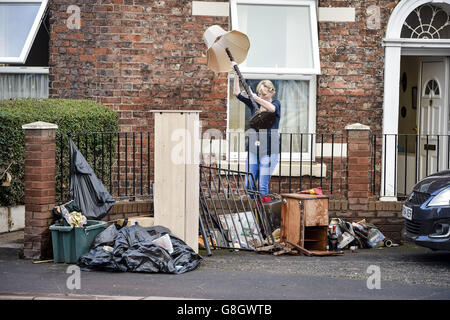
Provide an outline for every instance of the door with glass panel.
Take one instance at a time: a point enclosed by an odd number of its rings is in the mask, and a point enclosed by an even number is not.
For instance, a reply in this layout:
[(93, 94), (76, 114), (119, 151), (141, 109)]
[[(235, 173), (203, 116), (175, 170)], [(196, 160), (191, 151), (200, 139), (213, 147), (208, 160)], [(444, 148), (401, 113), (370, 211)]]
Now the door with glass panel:
[(419, 154), (420, 158), (419, 173), (419, 179), (420, 179), (447, 167), (448, 155), (448, 108), (446, 72), (448, 65), (446, 58), (426, 58), (421, 63), (421, 90), (420, 101), (419, 124)]

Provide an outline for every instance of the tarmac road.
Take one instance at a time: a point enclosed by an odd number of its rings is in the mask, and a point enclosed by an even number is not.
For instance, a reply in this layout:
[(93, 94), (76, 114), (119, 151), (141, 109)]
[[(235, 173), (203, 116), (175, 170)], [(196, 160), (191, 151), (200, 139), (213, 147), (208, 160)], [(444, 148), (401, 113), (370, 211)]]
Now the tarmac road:
[[(18, 247), (0, 245), (0, 299), (62, 299), (67, 298), (98, 299), (175, 299), (278, 300), (392, 300), (429, 299), (446, 300), (450, 299), (450, 252), (436, 252), (409, 244), (394, 248), (372, 249), (359, 250), (355, 253), (345, 250), (344, 255), (323, 257), (289, 256), (275, 256), (250, 252), (222, 250), (213, 252), (212, 257), (205, 256), (199, 268), (181, 275), (128, 273), (92, 272), (81, 271), (80, 282), (80, 289), (69, 289), (67, 283), (72, 274), (67, 272), (70, 265), (49, 263), (34, 264), (31, 260), (18, 259)], [(379, 288), (368, 289), (368, 282), (371, 287), (377, 286), (375, 273), (380, 275)]]

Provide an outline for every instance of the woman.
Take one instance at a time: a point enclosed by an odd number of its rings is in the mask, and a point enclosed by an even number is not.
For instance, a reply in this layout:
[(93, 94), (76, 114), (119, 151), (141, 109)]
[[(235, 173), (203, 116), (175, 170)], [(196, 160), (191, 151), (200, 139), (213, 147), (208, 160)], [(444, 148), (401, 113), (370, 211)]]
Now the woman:
[[(261, 130), (257, 133), (254, 129), (248, 130), (249, 142), (247, 151), (248, 155), (246, 166), (246, 172), (250, 172), (259, 185), (259, 191), (261, 194), (263, 201), (270, 201), (270, 198), (266, 196), (269, 194), (269, 186), (270, 178), (278, 162), (279, 142), (279, 137), (278, 130), (281, 112), (281, 105), (279, 100), (274, 100), (275, 90), (273, 83), (269, 80), (263, 80), (258, 83), (256, 90), (257, 94), (252, 93), (254, 99), (261, 111), (276, 112), (276, 120), (273, 126), (268, 130)], [(251, 101), (245, 91), (241, 91), (239, 84), (239, 77), (235, 74), (233, 88), (233, 94), (249, 108), (252, 116), (255, 114), (255, 109)], [(245, 186), (247, 189), (256, 190), (251, 178), (249, 178)], [(231, 64), (232, 70), (238, 64), (232, 60)]]

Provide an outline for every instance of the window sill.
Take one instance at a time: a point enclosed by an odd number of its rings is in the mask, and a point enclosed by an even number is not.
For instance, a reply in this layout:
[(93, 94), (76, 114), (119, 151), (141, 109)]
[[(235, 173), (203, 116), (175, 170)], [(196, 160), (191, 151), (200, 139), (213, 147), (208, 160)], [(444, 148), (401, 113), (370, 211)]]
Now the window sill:
[(9, 66), (7, 67), (0, 67), (0, 73), (19, 74), (49, 74), (49, 67), (29, 67), (15, 66), (13, 67)]

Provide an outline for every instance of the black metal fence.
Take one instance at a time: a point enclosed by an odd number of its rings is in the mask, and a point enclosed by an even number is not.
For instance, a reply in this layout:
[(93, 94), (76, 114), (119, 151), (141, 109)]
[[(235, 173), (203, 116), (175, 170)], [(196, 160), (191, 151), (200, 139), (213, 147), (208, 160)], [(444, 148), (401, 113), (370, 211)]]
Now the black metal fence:
[[(432, 174), (443, 170), (450, 169), (450, 135), (443, 135), (395, 134), (384, 134), (382, 135), (371, 135), (371, 142), (372, 157), (371, 166), (371, 190), (374, 195), (394, 196), (401, 199), (407, 197), (411, 192), (414, 185), (420, 180)], [(395, 176), (389, 176), (389, 170), (383, 169), (383, 163), (387, 166), (394, 166)], [(394, 186), (389, 188), (389, 184)]]
[[(152, 198), (153, 188), (153, 132), (94, 132), (82, 133), (57, 133), (57, 200), (62, 203), (69, 200), (70, 175), (68, 138), (70, 137), (88, 162), (96, 174), (115, 199), (127, 199), (134, 200)], [(272, 177), (270, 181), (270, 193), (295, 192), (316, 187), (321, 187), (324, 193), (338, 197), (345, 195), (347, 159), (345, 137), (341, 134), (287, 133), (281, 133), (273, 161), (277, 162), (273, 167)], [(236, 171), (246, 171), (249, 159), (246, 152), (249, 142), (249, 136), (242, 132), (228, 132), (224, 138), (220, 134), (214, 136), (206, 131), (202, 136), (201, 151), (201, 164)], [(258, 156), (264, 153), (257, 148)], [(258, 185), (260, 179), (255, 176)]]
[(68, 139), (71, 138), (111, 195), (118, 199), (126, 199), (135, 200), (139, 198), (147, 198), (152, 196), (152, 164), (151, 137), (152, 133), (148, 132), (92, 132), (88, 133), (57, 133), (57, 168), (58, 166), (56, 192), (58, 201), (63, 202), (70, 200), (70, 153)]
[[(270, 181), (270, 193), (295, 192), (316, 187), (321, 187), (324, 193), (338, 197), (345, 194), (347, 165), (346, 158), (346, 144), (345, 137), (341, 134), (292, 133), (281, 133), (276, 152), (276, 159), (269, 159), (269, 166), (272, 166), (272, 161), (277, 162), (273, 167), (272, 177)], [(209, 166), (213, 166), (240, 171), (248, 171), (249, 159), (247, 152), (250, 140), (249, 136), (242, 132), (229, 132), (224, 140), (221, 136), (208, 136), (204, 134), (201, 153), (202, 157), (202, 163)], [(265, 155), (262, 151), (256, 148), (257, 156)]]
[(272, 232), (272, 227), (266, 214), (259, 192), (250, 190), (246, 186), (247, 183), (255, 183), (254, 177), (250, 174), (246, 172), (200, 165), (200, 223), (204, 237), (205, 248), (212, 247), (213, 249), (224, 248), (233, 248), (243, 250), (254, 250), (259, 247), (274, 243)]
[[(57, 132), (57, 148), (57, 201), (64, 202), (69, 200), (70, 173), (68, 137), (72, 139), (107, 189), (117, 199), (137, 200), (152, 197), (153, 189), (153, 132), (109, 132), (65, 133)], [(347, 146), (345, 136), (340, 134), (302, 133), (281, 133), (275, 158), (269, 159), (269, 166), (275, 161), (269, 187), (269, 193), (290, 193), (321, 186), (324, 193), (336, 198), (345, 197), (347, 181)], [(450, 135), (387, 134), (379, 135), (370, 135), (371, 152), (370, 187), (373, 196), (392, 196), (401, 199), (409, 195), (414, 185), (423, 178), (441, 170), (450, 169)], [(248, 156), (249, 137), (243, 132), (229, 132), (223, 137), (220, 133), (213, 135), (208, 131), (203, 133), (201, 147), (201, 165), (242, 172), (248, 171)], [(382, 165), (387, 163), (389, 168), (394, 167), (394, 171), (384, 170)], [(258, 156), (263, 153), (256, 147)], [(260, 179), (255, 175), (258, 184)], [(395, 177), (390, 176), (391, 171)]]

